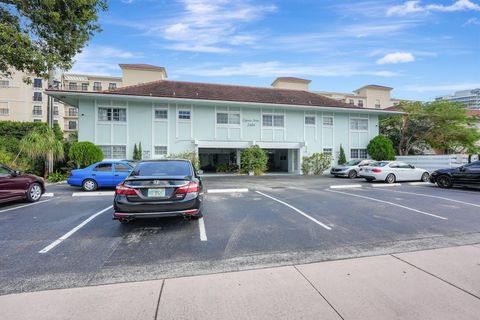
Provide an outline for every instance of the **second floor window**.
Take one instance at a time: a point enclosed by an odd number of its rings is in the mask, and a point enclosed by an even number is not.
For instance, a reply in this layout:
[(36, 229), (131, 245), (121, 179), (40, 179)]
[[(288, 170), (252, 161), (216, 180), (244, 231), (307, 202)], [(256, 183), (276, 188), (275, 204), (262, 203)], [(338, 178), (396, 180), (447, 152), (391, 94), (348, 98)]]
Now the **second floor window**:
[(179, 110), (178, 113), (178, 119), (181, 120), (190, 120), (191, 118), (191, 112), (188, 110)]
[(376, 99), (375, 106), (376, 109), (380, 109), (381, 107), (380, 100), (378, 99)]
[(217, 124), (228, 125), (239, 125), (240, 123), (240, 113), (232, 113), (222, 112), (218, 112), (217, 114), (217, 118), (216, 122)]
[(349, 104), (353, 104), (352, 105), (354, 104), (354, 99), (349, 99)]
[(315, 116), (305, 116), (305, 125), (314, 125), (316, 124), (316, 120)]
[(333, 126), (333, 117), (323, 117), (323, 126), (329, 127)]
[(71, 130), (77, 130), (77, 122), (75, 121), (69, 121), (68, 124), (68, 129)]
[(9, 87), (9, 80), (0, 80), (0, 87)]
[(155, 119), (158, 120), (166, 120), (168, 117), (168, 110), (164, 109), (156, 109), (155, 112)]
[(68, 113), (67, 115), (71, 117), (79, 116), (78, 115), (78, 113), (76, 108), (69, 107), (71, 108), (68, 109)]
[(284, 126), (284, 115), (277, 115), (267, 114), (263, 114), (262, 117), (262, 125), (265, 127), (272, 127), (283, 128)]
[(73, 83), (69, 83), (69, 90), (77, 90), (77, 83), (71, 82)]
[(351, 119), (350, 122), (350, 129), (356, 131), (368, 131), (368, 119)]
[(53, 109), (53, 114), (54, 116), (58, 116), (59, 115), (59, 111), (58, 106), (54, 106)]
[(94, 82), (93, 89), (95, 91), (101, 91), (102, 89), (102, 87), (101, 82)]
[(98, 111), (98, 121), (109, 121), (122, 122), (126, 122), (126, 109), (120, 108), (99, 108)]
[(42, 88), (42, 79), (39, 78), (35, 78), (33, 82), (33, 87), (36, 88)]
[(33, 99), (33, 101), (42, 101), (42, 93), (40, 92), (34, 92)]
[(82, 91), (88, 91), (88, 83), (82, 83)]
[(115, 83), (109, 83), (109, 90), (112, 90), (117, 88), (117, 84)]
[(363, 101), (364, 100), (358, 100), (358, 105), (359, 107), (363, 107), (364, 106)]

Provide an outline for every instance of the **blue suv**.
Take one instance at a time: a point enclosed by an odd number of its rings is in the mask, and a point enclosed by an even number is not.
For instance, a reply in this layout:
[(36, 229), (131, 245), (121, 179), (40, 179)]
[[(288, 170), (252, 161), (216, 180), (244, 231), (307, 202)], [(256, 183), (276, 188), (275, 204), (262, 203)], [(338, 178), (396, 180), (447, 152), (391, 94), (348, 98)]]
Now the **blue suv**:
[(121, 183), (129, 174), (133, 169), (133, 163), (128, 161), (102, 161), (91, 165), (83, 169), (72, 170), (67, 180), (67, 183), (72, 186), (82, 187), (86, 191), (93, 191), (101, 187), (114, 187)]

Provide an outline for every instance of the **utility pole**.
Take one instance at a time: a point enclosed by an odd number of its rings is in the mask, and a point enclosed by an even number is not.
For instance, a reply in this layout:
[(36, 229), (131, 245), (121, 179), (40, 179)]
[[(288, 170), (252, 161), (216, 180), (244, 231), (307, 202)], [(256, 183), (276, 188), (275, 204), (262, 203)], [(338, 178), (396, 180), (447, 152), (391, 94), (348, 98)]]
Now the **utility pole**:
[[(48, 88), (51, 89), (59, 89), (60, 82), (61, 78), (61, 73), (59, 70), (53, 69), (49, 71)], [(54, 104), (53, 97), (47, 95), (47, 122), (49, 127), (53, 129), (54, 125)], [(51, 153), (48, 158), (48, 172), (51, 173), (53, 172), (53, 156)]]

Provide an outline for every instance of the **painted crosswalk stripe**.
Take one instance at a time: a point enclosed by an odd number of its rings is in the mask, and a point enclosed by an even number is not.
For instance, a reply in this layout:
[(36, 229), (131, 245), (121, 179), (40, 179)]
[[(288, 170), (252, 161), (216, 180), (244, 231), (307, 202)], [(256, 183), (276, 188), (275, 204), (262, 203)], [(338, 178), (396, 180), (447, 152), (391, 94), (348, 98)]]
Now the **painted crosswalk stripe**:
[(330, 186), (331, 189), (343, 189), (356, 188), (360, 188), (363, 186), (359, 184), (351, 184), (349, 185), (338, 185)]

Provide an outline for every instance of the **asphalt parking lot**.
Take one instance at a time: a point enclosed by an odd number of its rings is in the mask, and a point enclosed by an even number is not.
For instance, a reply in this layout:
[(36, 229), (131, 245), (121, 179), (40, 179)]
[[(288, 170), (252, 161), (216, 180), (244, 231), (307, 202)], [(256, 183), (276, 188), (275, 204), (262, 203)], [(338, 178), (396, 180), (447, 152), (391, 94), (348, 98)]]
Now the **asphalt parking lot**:
[(204, 219), (190, 221), (179, 218), (152, 220), (139, 220), (124, 226), (112, 219), (112, 189), (88, 194), (67, 185), (52, 185), (47, 188), (48, 194), (35, 204), (13, 203), (0, 205), (0, 294), (121, 282), (158, 279), (180, 276), (249, 269), (400, 252), (467, 244), (480, 243), (480, 191), (472, 189), (440, 189), (430, 184), (402, 183), (394, 186), (357, 180), (339, 179), (327, 177), (267, 176), (263, 177), (208, 177), (203, 179), (207, 190), (204, 203)]

